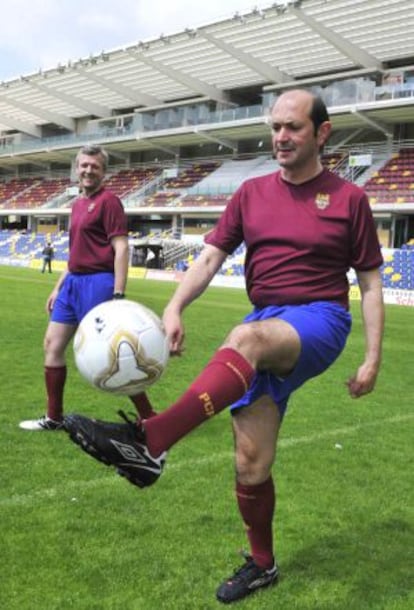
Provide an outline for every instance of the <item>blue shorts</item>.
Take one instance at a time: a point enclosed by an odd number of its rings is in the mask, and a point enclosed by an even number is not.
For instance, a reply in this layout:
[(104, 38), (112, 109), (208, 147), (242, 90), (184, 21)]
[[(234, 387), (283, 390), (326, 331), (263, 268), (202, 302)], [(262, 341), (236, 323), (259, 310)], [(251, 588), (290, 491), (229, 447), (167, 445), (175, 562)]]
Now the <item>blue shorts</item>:
[(99, 273), (81, 274), (68, 273), (65, 278), (53, 307), (50, 318), (51, 321), (69, 325), (77, 326), (85, 315), (95, 306), (105, 301), (112, 299), (114, 288), (114, 274), (111, 272), (97, 272)]
[(232, 405), (230, 409), (233, 415), (240, 408), (248, 406), (263, 395), (270, 395), (279, 408), (281, 418), (283, 417), (291, 393), (302, 385), (309, 379), (320, 374), (328, 368), (342, 352), (351, 329), (352, 322), (350, 313), (341, 306), (335, 303), (321, 301), (308, 304), (283, 306), (269, 306), (262, 308), (256, 308), (245, 318), (244, 322), (258, 321), (273, 318), (284, 320), (293, 326), (299, 335), (301, 342), (301, 352), (297, 363), (293, 371), (286, 378), (280, 378), (267, 371), (259, 371), (255, 375), (249, 389), (244, 396)]

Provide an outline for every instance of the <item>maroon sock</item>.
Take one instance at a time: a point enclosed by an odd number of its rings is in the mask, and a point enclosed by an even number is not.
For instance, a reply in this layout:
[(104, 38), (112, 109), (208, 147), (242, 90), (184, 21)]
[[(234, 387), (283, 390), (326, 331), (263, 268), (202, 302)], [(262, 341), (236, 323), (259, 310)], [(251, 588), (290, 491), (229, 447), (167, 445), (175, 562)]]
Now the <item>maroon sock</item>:
[(198, 377), (184, 394), (167, 410), (145, 422), (146, 439), (150, 453), (156, 456), (168, 449), (180, 439), (210, 417), (218, 413), (245, 394), (248, 388), (255, 372), (251, 366), (240, 353), (231, 348), (221, 348), (213, 357)]
[(63, 418), (63, 397), (64, 389), (67, 373), (67, 368), (65, 364), (64, 366), (54, 367), (45, 366), (44, 370), (47, 395), (47, 416), (56, 421), (61, 421)]
[(129, 397), (136, 409), (141, 419), (147, 419), (156, 415), (156, 413), (153, 408), (151, 403), (146, 393), (142, 393)]
[(258, 485), (250, 486), (246, 486), (236, 482), (236, 494), (239, 510), (245, 525), (251, 549), (251, 554), (256, 564), (264, 568), (269, 569), (273, 567), (274, 563), (272, 523), (275, 507), (275, 491), (272, 477), (269, 477), (266, 481)]

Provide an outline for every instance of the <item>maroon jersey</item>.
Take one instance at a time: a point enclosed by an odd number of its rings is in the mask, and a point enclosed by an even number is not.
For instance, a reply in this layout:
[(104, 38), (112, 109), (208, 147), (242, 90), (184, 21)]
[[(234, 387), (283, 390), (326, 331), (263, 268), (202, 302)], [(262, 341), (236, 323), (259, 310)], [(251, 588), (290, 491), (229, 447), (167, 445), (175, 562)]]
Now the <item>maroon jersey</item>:
[(75, 273), (87, 273), (103, 271), (114, 271), (114, 251), (110, 242), (113, 237), (127, 235), (127, 218), (120, 199), (109, 191), (102, 189), (90, 197), (81, 197), (76, 200), (72, 208), (70, 232), (70, 250), (68, 265), (69, 271)]
[(347, 307), (349, 286), (347, 276), (349, 268), (362, 271), (378, 268), (383, 262), (373, 218), (367, 198), (361, 189), (325, 169), (317, 177), (301, 185), (293, 185), (283, 180), (280, 172), (246, 180), (235, 193), (213, 231), (206, 236), (205, 241), (230, 254), (244, 241), (246, 245), (245, 273), (247, 292), (252, 303), (257, 306), (292, 304), (322, 300), (335, 301)]

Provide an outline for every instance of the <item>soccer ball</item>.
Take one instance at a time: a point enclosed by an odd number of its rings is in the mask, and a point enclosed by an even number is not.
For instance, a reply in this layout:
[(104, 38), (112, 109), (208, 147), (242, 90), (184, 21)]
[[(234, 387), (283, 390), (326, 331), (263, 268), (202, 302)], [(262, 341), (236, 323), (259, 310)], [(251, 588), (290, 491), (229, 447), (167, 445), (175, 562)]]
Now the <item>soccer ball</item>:
[(169, 345), (159, 317), (149, 309), (141, 304), (127, 300), (114, 300), (101, 303), (88, 312), (81, 321), (75, 334), (73, 346), (76, 365), (83, 377), (94, 386), (104, 391), (116, 394), (133, 395), (140, 393), (160, 378), (166, 366), (169, 356)]

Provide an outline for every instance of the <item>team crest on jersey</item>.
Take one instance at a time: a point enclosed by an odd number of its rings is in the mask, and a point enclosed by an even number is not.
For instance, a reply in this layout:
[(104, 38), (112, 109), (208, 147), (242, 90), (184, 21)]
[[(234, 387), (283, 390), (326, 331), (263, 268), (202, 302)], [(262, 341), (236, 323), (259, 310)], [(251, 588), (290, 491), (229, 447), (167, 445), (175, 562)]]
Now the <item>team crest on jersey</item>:
[(319, 210), (324, 210), (330, 205), (330, 201), (329, 194), (321, 193), (316, 194), (315, 203), (316, 205)]
[(88, 207), (88, 212), (92, 212), (93, 211), (95, 207), (95, 203), (90, 203)]

